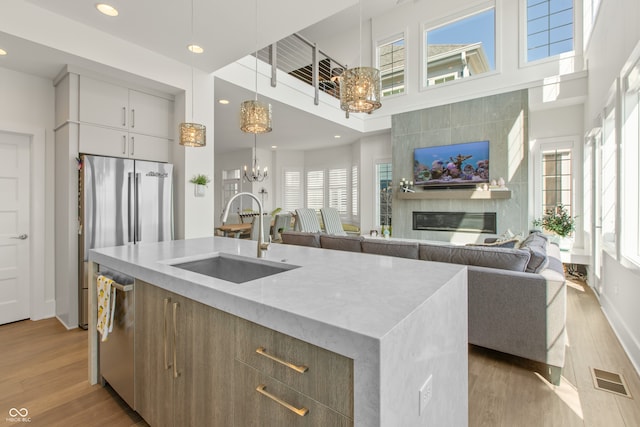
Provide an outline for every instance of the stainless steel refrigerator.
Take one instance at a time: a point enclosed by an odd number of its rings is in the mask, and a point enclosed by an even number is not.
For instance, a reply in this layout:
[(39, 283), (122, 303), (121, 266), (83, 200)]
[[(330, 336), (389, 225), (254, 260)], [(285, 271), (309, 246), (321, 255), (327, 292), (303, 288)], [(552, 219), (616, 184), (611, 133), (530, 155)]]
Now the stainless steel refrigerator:
[(80, 162), (79, 203), (79, 327), (87, 328), (88, 285), (90, 281), (87, 275), (88, 253), (90, 249), (148, 242), (155, 242), (173, 239), (172, 178), (173, 165), (169, 164), (128, 159), (83, 155)]

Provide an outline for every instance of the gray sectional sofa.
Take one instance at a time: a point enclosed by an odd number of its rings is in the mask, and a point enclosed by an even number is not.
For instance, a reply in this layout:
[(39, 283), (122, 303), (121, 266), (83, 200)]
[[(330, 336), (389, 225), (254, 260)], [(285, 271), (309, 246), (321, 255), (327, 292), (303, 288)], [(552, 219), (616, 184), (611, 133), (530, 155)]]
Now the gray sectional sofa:
[(439, 262), (463, 264), (468, 266), (468, 314), (469, 324), (468, 335), (469, 343), (544, 364), (544, 368), (540, 373), (551, 382), (558, 385), (565, 356), (566, 334), (566, 284), (559, 248), (549, 242), (545, 236), (535, 233), (531, 234), (516, 248), (502, 247), (498, 244), (465, 246), (426, 241), (372, 238), (360, 236), (333, 236), (317, 233), (286, 232), (282, 234), (284, 244), (294, 244), (329, 249), (370, 253)]

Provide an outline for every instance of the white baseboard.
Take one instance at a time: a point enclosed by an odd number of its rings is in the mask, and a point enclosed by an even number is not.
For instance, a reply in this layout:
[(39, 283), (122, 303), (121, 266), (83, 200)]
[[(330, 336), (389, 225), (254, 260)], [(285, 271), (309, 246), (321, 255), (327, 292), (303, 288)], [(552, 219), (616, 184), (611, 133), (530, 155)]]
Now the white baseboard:
[(624, 321), (612, 305), (607, 300), (606, 295), (601, 295), (600, 299), (602, 311), (607, 319), (613, 330), (630, 360), (639, 376), (640, 374), (640, 344), (636, 339)]

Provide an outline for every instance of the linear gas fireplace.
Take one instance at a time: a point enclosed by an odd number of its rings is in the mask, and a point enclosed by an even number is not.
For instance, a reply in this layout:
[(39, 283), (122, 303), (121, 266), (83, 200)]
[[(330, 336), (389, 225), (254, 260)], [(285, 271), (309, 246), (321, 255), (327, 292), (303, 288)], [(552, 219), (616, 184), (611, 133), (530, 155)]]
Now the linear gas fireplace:
[(496, 223), (496, 212), (419, 212), (413, 211), (413, 230), (444, 231), (450, 231), (476, 233), (487, 233), (496, 234), (497, 230)]

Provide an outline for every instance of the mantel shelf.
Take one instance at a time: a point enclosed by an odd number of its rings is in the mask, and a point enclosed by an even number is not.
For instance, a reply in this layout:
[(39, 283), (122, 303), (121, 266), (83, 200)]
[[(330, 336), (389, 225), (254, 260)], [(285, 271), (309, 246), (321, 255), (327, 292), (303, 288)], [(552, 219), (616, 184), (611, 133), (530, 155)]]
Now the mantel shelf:
[(459, 199), (484, 200), (507, 199), (511, 198), (511, 190), (490, 190), (486, 191), (471, 189), (452, 189), (450, 190), (431, 190), (411, 192), (398, 192), (397, 195), (398, 199), (413, 200), (431, 199), (434, 200)]

